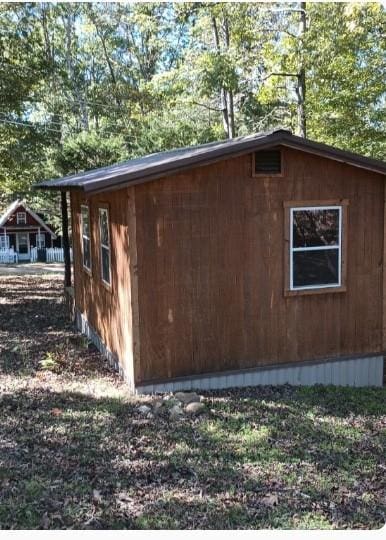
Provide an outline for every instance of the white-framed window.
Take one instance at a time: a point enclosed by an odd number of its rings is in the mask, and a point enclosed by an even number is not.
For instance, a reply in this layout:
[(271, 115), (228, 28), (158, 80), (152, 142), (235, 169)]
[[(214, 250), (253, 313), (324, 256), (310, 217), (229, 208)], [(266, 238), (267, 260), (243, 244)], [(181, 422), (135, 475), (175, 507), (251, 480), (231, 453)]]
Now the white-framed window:
[(45, 233), (37, 233), (36, 236), (36, 247), (39, 249), (44, 249), (46, 246), (46, 238)]
[(17, 212), (17, 224), (26, 224), (26, 212)]
[(101, 275), (103, 282), (109, 285), (111, 284), (111, 266), (110, 245), (109, 222), (108, 208), (99, 208), (99, 223), (100, 243), (101, 265)]
[(81, 205), (81, 225), (82, 247), (82, 253), (83, 267), (89, 271), (91, 271), (91, 251), (90, 228), (90, 217), (89, 206), (85, 205)]
[(307, 206), (290, 208), (290, 290), (294, 291), (298, 290), (332, 288), (342, 287), (342, 216), (343, 208), (339, 204), (329, 206)]
[(8, 235), (0, 234), (0, 249), (9, 249), (9, 237)]

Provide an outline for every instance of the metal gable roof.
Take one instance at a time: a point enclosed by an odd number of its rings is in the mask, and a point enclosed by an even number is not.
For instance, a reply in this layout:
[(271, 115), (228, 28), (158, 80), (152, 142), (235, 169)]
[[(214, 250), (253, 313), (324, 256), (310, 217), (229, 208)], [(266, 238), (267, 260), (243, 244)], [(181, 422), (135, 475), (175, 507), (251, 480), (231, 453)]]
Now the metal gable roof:
[(345, 151), (293, 135), (289, 130), (277, 129), (272, 131), (221, 141), (152, 154), (117, 164), (83, 172), (57, 179), (45, 181), (38, 184), (36, 188), (61, 190), (80, 189), (89, 193), (121, 188), (127, 185), (142, 183), (182, 171), (195, 166), (200, 166), (255, 150), (279, 145), (283, 145), (377, 172), (386, 175), (386, 162), (369, 158)]

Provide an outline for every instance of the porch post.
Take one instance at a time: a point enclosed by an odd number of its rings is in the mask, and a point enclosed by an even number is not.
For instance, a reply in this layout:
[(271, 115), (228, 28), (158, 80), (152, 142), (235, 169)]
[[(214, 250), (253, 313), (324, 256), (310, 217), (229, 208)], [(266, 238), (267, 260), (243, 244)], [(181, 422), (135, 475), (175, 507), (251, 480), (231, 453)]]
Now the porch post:
[(64, 284), (65, 288), (71, 287), (71, 269), (70, 248), (69, 243), (68, 220), (68, 216), (67, 193), (62, 190), (61, 195), (62, 226), (63, 248), (65, 271)]

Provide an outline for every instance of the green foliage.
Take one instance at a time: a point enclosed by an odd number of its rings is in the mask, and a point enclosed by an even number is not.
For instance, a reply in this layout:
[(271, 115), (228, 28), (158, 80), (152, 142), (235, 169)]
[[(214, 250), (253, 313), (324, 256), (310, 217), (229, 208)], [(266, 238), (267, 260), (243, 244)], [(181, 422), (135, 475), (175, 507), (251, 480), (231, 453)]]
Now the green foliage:
[(260, 100), (267, 105), (275, 100), (279, 102), (284, 114), (290, 116), (285, 123), (295, 128), (296, 103), (295, 94), (296, 76), (271, 75), (277, 73), (295, 74), (299, 72), (300, 64), (304, 62), (306, 73), (306, 109), (309, 137), (348, 150), (382, 159), (385, 155), (385, 115), (386, 42), (384, 38), (386, 15), (384, 7), (379, 3), (307, 3), (307, 30), (302, 40), (298, 36), (299, 14), (293, 13), (279, 23), (288, 27), (274, 46), (268, 40), (264, 49), (266, 79), (260, 90)]
[[(308, 112), (312, 137), (340, 147), (382, 159), (385, 157), (385, 144), (386, 112), (385, 108), (386, 88), (386, 43), (384, 31), (386, 21), (385, 10), (381, 4), (371, 3), (362, 5), (342, 3), (343, 4), (321, 4), (316, 11), (315, 5), (310, 4), (310, 17), (312, 22), (308, 34), (308, 68), (313, 75), (309, 77)], [(313, 46), (317, 40), (318, 48)]]
[(96, 132), (82, 132), (80, 134), (67, 138), (62, 147), (56, 152), (55, 161), (59, 171), (63, 175), (92, 169), (115, 163), (128, 158), (128, 151), (122, 136), (112, 136), (104, 138)]
[(32, 186), (40, 180), (97, 167), (143, 154), (222, 138), (227, 131), (225, 110), (234, 120), (234, 133), (240, 135), (281, 125), (297, 130), (296, 75), (303, 65), (306, 73), (306, 111), (309, 137), (353, 151), (380, 158), (385, 156), (385, 10), (381, 3), (307, 3), (307, 32), (299, 34), (299, 8), (298, 4), (220, 3), (145, 3), (17, 3), (0, 5), (0, 210), (17, 197), (24, 197), (53, 221), (59, 222), (58, 196), (34, 191)]
[(40, 368), (43, 370), (54, 371), (58, 368), (58, 363), (54, 353), (50, 352), (46, 352), (42, 360), (39, 361)]

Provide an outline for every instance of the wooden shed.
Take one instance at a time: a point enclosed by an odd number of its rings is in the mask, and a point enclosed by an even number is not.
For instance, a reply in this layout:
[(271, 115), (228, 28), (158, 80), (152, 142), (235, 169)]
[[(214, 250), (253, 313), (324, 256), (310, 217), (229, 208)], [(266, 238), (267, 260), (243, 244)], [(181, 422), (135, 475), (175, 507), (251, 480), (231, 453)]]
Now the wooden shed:
[(386, 345), (386, 263), (385, 163), (298, 137), (283, 129), (265, 133), (155, 154), (111, 166), (40, 184), (40, 188), (70, 191), (74, 256), (74, 281), (77, 325), (121, 371), (133, 391), (146, 392), (287, 383), (293, 384), (382, 385), (383, 375), (383, 356)]

